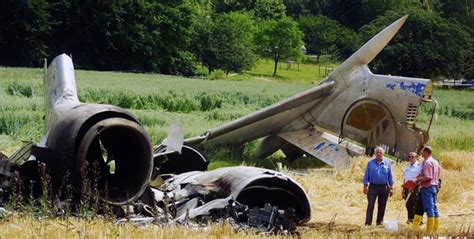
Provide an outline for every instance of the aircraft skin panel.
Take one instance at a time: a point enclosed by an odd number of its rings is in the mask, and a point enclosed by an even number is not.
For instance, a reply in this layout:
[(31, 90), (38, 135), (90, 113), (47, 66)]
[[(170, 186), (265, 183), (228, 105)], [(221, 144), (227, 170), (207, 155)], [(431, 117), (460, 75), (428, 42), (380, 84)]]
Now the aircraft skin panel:
[[(416, 151), (417, 147), (425, 140), (420, 141), (418, 135), (422, 132), (408, 132), (414, 130), (407, 127), (407, 110), (411, 107), (418, 107), (423, 101), (425, 89), (431, 82), (427, 79), (379, 75), (370, 73), (369, 68), (365, 68), (365, 73), (361, 72), (359, 81), (352, 82), (353, 86), (350, 91), (344, 91), (328, 104), (320, 103), (317, 108), (312, 109), (307, 113), (318, 117), (313, 124), (333, 132), (342, 133), (344, 137), (366, 144), (370, 142), (367, 146), (374, 146), (383, 144), (394, 150), (388, 152), (395, 156), (399, 155), (403, 157), (412, 151)], [(379, 137), (369, 137), (376, 140), (358, 141), (361, 139), (367, 138), (367, 134), (375, 129), (383, 120), (379, 121), (375, 124), (371, 125), (370, 129), (365, 133), (357, 135), (357, 131), (352, 131), (348, 120), (352, 112), (362, 105), (368, 105), (364, 107), (368, 118), (373, 117), (376, 112), (369, 110), (371, 105), (377, 105), (385, 112), (385, 116), (389, 121), (389, 128)]]
[(342, 141), (339, 145), (337, 137), (326, 132), (318, 131), (314, 129), (303, 130), (278, 134), (278, 136), (309, 154), (334, 167), (337, 169), (341, 169), (349, 167), (353, 156), (364, 154), (364, 149), (361, 147), (346, 141)]

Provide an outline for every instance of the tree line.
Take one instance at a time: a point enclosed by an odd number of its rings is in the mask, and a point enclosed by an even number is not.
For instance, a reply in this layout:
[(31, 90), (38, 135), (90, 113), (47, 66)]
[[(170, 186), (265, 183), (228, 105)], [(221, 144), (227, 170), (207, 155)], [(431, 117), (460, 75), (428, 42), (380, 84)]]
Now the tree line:
[(259, 57), (266, 57), (275, 61), (273, 75), (277, 74), (277, 64), (283, 60), (300, 60), (303, 54), (302, 47), (306, 48), (307, 54), (318, 55), (330, 55), (340, 60), (345, 59), (376, 33), (404, 14), (411, 15), (405, 25), (393, 40), (370, 66), (378, 73), (431, 78), (445, 77), (456, 78), (474, 78), (474, 25), (473, 2), (468, 0), (223, 0), (100, 0), (2, 0), (0, 4), (0, 65), (11, 66), (40, 66), (43, 58), (50, 59), (63, 52), (73, 56), (76, 67), (85, 69), (154, 72), (166, 74), (195, 75), (196, 65), (202, 64), (211, 72), (219, 69), (227, 73), (240, 72), (252, 68)]

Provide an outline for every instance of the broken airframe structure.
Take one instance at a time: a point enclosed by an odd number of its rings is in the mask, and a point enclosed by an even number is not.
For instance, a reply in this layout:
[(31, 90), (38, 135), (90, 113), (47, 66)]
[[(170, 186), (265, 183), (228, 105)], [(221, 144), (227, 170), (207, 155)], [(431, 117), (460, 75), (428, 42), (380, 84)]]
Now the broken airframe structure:
[[(328, 78), (313, 88), (251, 114), (210, 130), (204, 134), (184, 141), (184, 133), (179, 125), (172, 125), (168, 137), (154, 150), (147, 133), (136, 117), (126, 110), (112, 105), (82, 103), (78, 100), (72, 59), (64, 54), (57, 56), (45, 70), (44, 78), (46, 113), (46, 132), (41, 142), (36, 145), (28, 144), (9, 158), (0, 160), (1, 202), (9, 197), (13, 181), (20, 182), (23, 194), (37, 198), (42, 194), (41, 172), (46, 172), (50, 176), (51, 196), (64, 200), (64, 185), (72, 185), (72, 201), (79, 205), (88, 187), (92, 184), (101, 200), (117, 207), (134, 203), (134, 212), (154, 218), (158, 212), (177, 223), (188, 220), (215, 220), (221, 218), (230, 219), (233, 224), (257, 227), (268, 231), (279, 230), (293, 230), (295, 225), (310, 220), (311, 214), (309, 199), (302, 186), (290, 177), (279, 172), (251, 167), (231, 167), (205, 172), (209, 161), (205, 153), (196, 148), (193, 144), (208, 142), (223, 144), (243, 143), (264, 137), (257, 155), (265, 157), (280, 149), (291, 159), (304, 153), (314, 156), (333, 166), (340, 168), (348, 166), (352, 155), (364, 153), (364, 148), (354, 142), (370, 147), (382, 144), (386, 146), (390, 154), (403, 158), (409, 151), (413, 151), (428, 140), (428, 130), (419, 129), (415, 125), (417, 110), (421, 103), (431, 102), (432, 85), (430, 80), (414, 78), (378, 75), (370, 72), (367, 65), (385, 46), (401, 27), (407, 17), (405, 16), (392, 24), (374, 37), (331, 73)], [(153, 184), (160, 178), (165, 180), (157, 185)]]
[(194, 144), (204, 143), (225, 144), (237, 144), (263, 138), (255, 156), (262, 158), (266, 157), (281, 149), (290, 160), (295, 159), (304, 154), (313, 156), (337, 168), (344, 168), (350, 165), (352, 156), (362, 154), (378, 145), (382, 145), (389, 154), (404, 160), (410, 151), (418, 151), (429, 139), (429, 127), (426, 131), (415, 126), (418, 109), (423, 102), (435, 102), (432, 98), (432, 82), (426, 79), (373, 74), (367, 66), (397, 33), (408, 16), (404, 16), (383, 30), (371, 39), (339, 66), (323, 81), (313, 88), (223, 125), (209, 130), (200, 136), (187, 139), (186, 142)]
[[(295, 229), (295, 225), (309, 220), (311, 213), (309, 199), (304, 190), (297, 182), (286, 175), (271, 170), (249, 167), (231, 167), (205, 172), (209, 161), (206, 155), (195, 147), (184, 142), (184, 134), (180, 126), (176, 124), (171, 125), (168, 137), (154, 150), (147, 133), (136, 117), (126, 110), (112, 105), (81, 103), (78, 99), (72, 59), (63, 53), (54, 59), (46, 69), (44, 75), (46, 114), (46, 131), (44, 137), (37, 145), (29, 144), (18, 151), (9, 159), (0, 160), (1, 191), (0, 195), (1, 203), (5, 203), (14, 188), (27, 200), (41, 197), (44, 192), (44, 178), (47, 174), (50, 189), (48, 197), (72, 201), (74, 205), (80, 205), (91, 193), (96, 193), (97, 198), (114, 207), (117, 215), (124, 215), (123, 205), (136, 205), (128, 213), (150, 216), (157, 219), (157, 214), (165, 216), (167, 222), (184, 223), (188, 220), (201, 221), (215, 221), (225, 218), (238, 227), (249, 226), (268, 231), (282, 230), (291, 231)], [(150, 186), (150, 182), (158, 178), (167, 179), (155, 188)], [(64, 194), (67, 185), (73, 190), (70, 195)]]

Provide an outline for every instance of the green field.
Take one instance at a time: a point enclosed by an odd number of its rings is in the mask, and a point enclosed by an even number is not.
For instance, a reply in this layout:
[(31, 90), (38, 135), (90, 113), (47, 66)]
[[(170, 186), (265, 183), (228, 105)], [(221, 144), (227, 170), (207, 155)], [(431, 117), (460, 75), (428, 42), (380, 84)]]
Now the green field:
[[(309, 88), (324, 77), (324, 69), (321, 75), (318, 70), (320, 66), (311, 64), (300, 64), (300, 72), (293, 67), (287, 71), (284, 64), (279, 71), (281, 76), (276, 79), (268, 77), (264, 72), (271, 72), (272, 61), (260, 60), (256, 68), (242, 75), (224, 76), (222, 80), (214, 80), (178, 77), (155, 74), (142, 74), (88, 71), (76, 71), (79, 98), (83, 102), (108, 103), (128, 109), (139, 118), (149, 133), (154, 144), (159, 144), (164, 138), (171, 122), (178, 121), (183, 125), (186, 137), (195, 136), (211, 128), (271, 104)], [(43, 119), (44, 113), (42, 79), (43, 70), (28, 68), (0, 68), (0, 150), (10, 154), (24, 141), (38, 142), (44, 131)], [(437, 119), (431, 131), (431, 144), (442, 150), (459, 150), (474, 151), (474, 91), (435, 89), (434, 96), (440, 103)], [(219, 161), (226, 161), (234, 155), (220, 152), (213, 157), (215, 166), (230, 165), (238, 162), (217, 163)], [(427, 111), (422, 111), (418, 119), (421, 127), (425, 128), (428, 121)], [(316, 76), (311, 81), (311, 73)], [(264, 161), (261, 165), (268, 166)]]
[(267, 59), (262, 59), (258, 60), (255, 66), (251, 70), (245, 71), (241, 74), (230, 74), (226, 76), (223, 71), (215, 71), (209, 76), (206, 68), (198, 67), (198, 75), (200, 75), (212, 79), (216, 78), (220, 79), (241, 81), (242, 80), (264, 80), (262, 81), (275, 80), (289, 82), (299, 82), (316, 83), (328, 75), (328, 73), (338, 65), (329, 58), (322, 58), (320, 62), (316, 64), (313, 60), (306, 58), (301, 61), (307, 62), (305, 63), (288, 62), (284, 61), (279, 63), (277, 72), (277, 76), (273, 77), (272, 74), (274, 66), (273, 60)]

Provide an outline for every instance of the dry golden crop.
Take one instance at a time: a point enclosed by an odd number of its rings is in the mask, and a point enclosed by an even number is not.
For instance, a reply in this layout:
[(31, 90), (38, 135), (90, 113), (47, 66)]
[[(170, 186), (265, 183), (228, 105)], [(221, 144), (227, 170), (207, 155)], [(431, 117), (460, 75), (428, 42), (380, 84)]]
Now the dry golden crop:
[[(324, 238), (331, 237), (335, 238), (396, 237), (418, 236), (420, 232), (414, 232), (405, 224), (406, 214), (401, 196), (401, 190), (400, 185), (404, 164), (394, 165), (394, 172), (397, 181), (397, 185), (394, 195), (389, 200), (385, 220), (396, 219), (400, 209), (402, 213), (399, 219), (401, 229), (395, 233), (389, 233), (381, 226), (363, 227), (366, 205), (366, 199), (362, 192), (361, 178), (368, 158), (364, 157), (355, 158), (351, 168), (341, 171), (335, 171), (331, 169), (311, 169), (300, 172), (287, 172), (299, 181), (308, 192), (312, 206), (312, 220), (298, 229), (302, 238)], [(128, 223), (119, 226), (108, 220), (100, 219), (89, 220), (73, 218), (44, 219), (40, 220), (16, 214), (0, 221), (0, 238), (249, 238), (262, 237), (279, 238), (284, 236), (260, 234), (253, 232), (236, 232), (231, 226), (223, 224), (213, 224), (208, 227), (198, 228), (189, 228), (182, 226), (173, 226), (149, 224), (145, 226), (138, 226)], [(439, 159), (444, 167), (442, 176), (444, 182), (439, 195), (439, 202), (441, 227), (439, 235), (462, 236), (473, 237), (474, 233), (473, 229), (474, 223), (474, 179), (471, 174), (474, 170), (474, 152), (447, 152), (441, 154)], [(448, 160), (457, 160), (470, 163), (464, 163), (459, 167), (446, 167)]]

